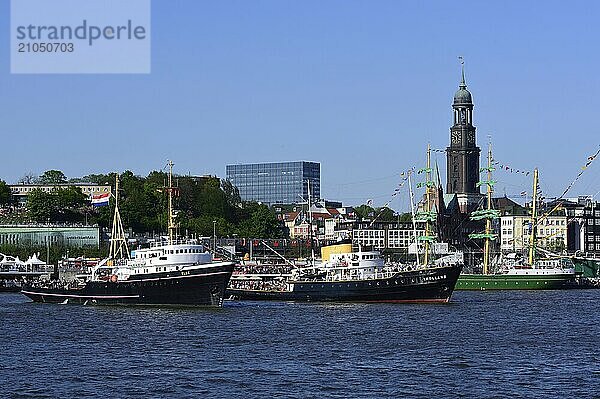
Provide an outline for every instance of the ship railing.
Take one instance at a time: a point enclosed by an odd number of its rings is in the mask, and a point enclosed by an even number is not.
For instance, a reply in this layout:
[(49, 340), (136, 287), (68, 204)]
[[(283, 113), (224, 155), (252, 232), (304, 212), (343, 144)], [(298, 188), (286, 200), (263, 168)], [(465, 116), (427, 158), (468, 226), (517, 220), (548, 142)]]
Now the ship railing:
[(226, 248), (219, 246), (217, 246), (214, 251), (207, 249), (214, 255), (212, 256), (217, 257), (230, 261), (238, 262), (241, 260), (240, 259), (236, 254), (231, 252)]
[(360, 269), (349, 269), (347, 270), (337, 269), (329, 272), (325, 277), (326, 281), (337, 281), (358, 279), (363, 280), (373, 280), (390, 278), (396, 274), (397, 274), (397, 271), (385, 270), (376, 271), (364, 273), (359, 272)]
[(187, 239), (177, 239), (170, 242), (167, 240), (161, 240), (153, 242), (150, 243), (150, 248), (161, 247), (161, 246), (170, 245), (202, 245), (198, 240), (194, 239), (189, 239), (185, 238)]

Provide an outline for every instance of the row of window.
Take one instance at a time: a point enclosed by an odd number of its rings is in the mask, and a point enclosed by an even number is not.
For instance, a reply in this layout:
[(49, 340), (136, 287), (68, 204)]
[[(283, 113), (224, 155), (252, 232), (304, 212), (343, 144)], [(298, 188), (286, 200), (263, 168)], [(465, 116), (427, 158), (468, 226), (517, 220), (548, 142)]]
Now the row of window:
[[(413, 230), (388, 230), (388, 237), (391, 239), (401, 237), (414, 237), (414, 234), (415, 235)], [(424, 231), (420, 230), (417, 230), (417, 235), (420, 236), (424, 235)]]
[(385, 237), (385, 231), (383, 230), (355, 230), (353, 234), (354, 238), (381, 238)]
[[(46, 192), (50, 192), (60, 188), (67, 188), (63, 186), (53, 187), (55, 186), (41, 186), (37, 187), (12, 187), (11, 189), (12, 193), (17, 195), (19, 194), (23, 194), (31, 192), (35, 190), (40, 190)], [(99, 186), (95, 187), (83, 186), (82, 187), (76, 186), (76, 187), (80, 188), (83, 193), (92, 193), (109, 192), (111, 187), (105, 186)]]
[(187, 249), (180, 249), (162, 250), (159, 252), (153, 252), (147, 253), (143, 252), (139, 253), (136, 254), (136, 257), (143, 258), (153, 258), (158, 256), (161, 254), (185, 254), (198, 253), (202, 253), (201, 249), (193, 248), (189, 249), (185, 248)]
[(359, 238), (355, 240), (357, 245), (367, 246), (371, 246), (375, 248), (384, 248), (385, 246), (384, 240), (382, 239), (363, 238)]
[[(563, 218), (559, 219), (547, 219), (541, 220), (539, 224), (542, 225), (546, 225), (544, 226), (550, 225), (565, 226), (567, 221)], [(511, 226), (513, 223), (513, 219), (502, 219), (501, 224), (504, 226)], [(525, 223), (529, 224), (529, 219), (524, 219)]]
[(67, 240), (69, 245), (96, 245), (99, 238), (92, 236), (65, 236), (61, 234), (53, 234), (49, 235), (46, 233), (40, 232), (38, 233), (22, 233), (0, 234), (0, 245), (5, 244), (12, 244), (16, 245), (20, 243), (27, 243), (33, 245), (46, 245), (49, 241), (50, 245), (65, 244)]

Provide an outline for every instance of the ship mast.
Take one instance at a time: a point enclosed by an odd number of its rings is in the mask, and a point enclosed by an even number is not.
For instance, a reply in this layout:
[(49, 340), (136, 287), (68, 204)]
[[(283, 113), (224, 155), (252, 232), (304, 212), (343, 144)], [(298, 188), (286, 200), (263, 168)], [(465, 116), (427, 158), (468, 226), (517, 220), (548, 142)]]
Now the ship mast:
[(416, 261), (417, 265), (420, 264), (419, 258), (418, 237), (417, 233), (416, 222), (414, 202), (414, 197), (412, 188), (411, 177), (412, 172), (410, 169), (408, 172), (409, 197), (411, 209), (411, 216), (413, 228), (413, 233), (415, 242), (416, 254)]
[(129, 257), (129, 253), (123, 227), (118, 205), (119, 193), (119, 176), (117, 172), (116, 176), (115, 193), (114, 192), (115, 204), (110, 242), (109, 259), (127, 258)]
[(428, 143), (427, 152), (427, 160), (426, 167), (419, 170), (418, 173), (425, 173), (425, 182), (421, 182), (417, 184), (417, 187), (425, 187), (425, 202), (424, 211), (417, 213), (417, 220), (425, 221), (425, 234), (419, 237), (420, 240), (424, 241), (424, 254), (423, 265), (427, 266), (429, 263), (430, 242), (433, 242), (436, 238), (432, 233), (432, 222), (437, 219), (437, 212), (432, 210), (431, 199), (431, 190), (434, 185), (433, 181), (431, 181), (431, 171), (432, 173), (430, 156), (431, 152), (430, 146)]
[[(487, 178), (486, 184), (487, 198), (487, 210), (490, 211), (492, 207), (492, 199), (493, 185), (491, 181), (492, 171), (492, 145), (490, 141), (488, 148)], [(484, 250), (484, 257), (483, 274), (488, 274), (489, 270), (490, 246), (491, 222), (491, 218), (487, 217), (486, 220)]]
[[(431, 213), (430, 185), (431, 177), (431, 164), (430, 160), (431, 156), (430, 144), (428, 142), (427, 151), (426, 176), (426, 212)], [(430, 248), (429, 239), (425, 240), (424, 259), (424, 266), (427, 266), (429, 262), (429, 252)], [(428, 237), (430, 236), (431, 228), (431, 221), (429, 216), (426, 220), (425, 232), (425, 236)]]
[(173, 163), (170, 159), (168, 162), (169, 170), (169, 178), (168, 185), (169, 183), (168, 191), (169, 195), (168, 202), (168, 227), (169, 241), (169, 245), (172, 245), (174, 236), (175, 226), (173, 220), (173, 198), (172, 191), (173, 193), (172, 179), (172, 175)]
[(536, 168), (534, 169), (533, 188), (532, 208), (532, 212), (531, 223), (532, 227), (530, 239), (529, 258), (529, 265), (533, 267), (535, 257), (536, 253), (536, 248), (537, 218), (537, 206), (538, 184), (538, 169)]
[(478, 187), (482, 185), (486, 185), (486, 209), (484, 210), (474, 211), (471, 215), (471, 220), (486, 220), (485, 230), (483, 234), (470, 234), (468, 238), (477, 239), (484, 238), (484, 260), (482, 274), (489, 274), (491, 241), (496, 240), (498, 236), (492, 232), (492, 219), (496, 219), (500, 217), (500, 211), (492, 209), (492, 201), (493, 187), (496, 182), (492, 180), (492, 172), (496, 169), (493, 167), (492, 146), (491, 141), (488, 145), (488, 156), (487, 167), (479, 169), (482, 172), (487, 171), (487, 180), (484, 180), (477, 183)]
[(311, 261), (313, 267), (315, 263), (315, 253), (314, 248), (313, 231), (312, 218), (311, 199), (310, 180), (307, 180), (307, 184), (308, 198), (307, 202), (308, 210), (309, 233), (309, 237), (311, 249), (311, 255), (312, 259)]

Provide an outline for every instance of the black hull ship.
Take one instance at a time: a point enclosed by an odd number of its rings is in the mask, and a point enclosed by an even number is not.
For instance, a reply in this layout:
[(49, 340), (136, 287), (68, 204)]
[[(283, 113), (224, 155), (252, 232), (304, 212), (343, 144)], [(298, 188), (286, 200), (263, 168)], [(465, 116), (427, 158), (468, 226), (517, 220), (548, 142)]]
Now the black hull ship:
[(109, 257), (92, 268), (90, 278), (84, 283), (71, 282), (68, 286), (61, 286), (57, 281), (41, 282), (24, 287), (21, 292), (35, 302), (111, 305), (177, 305), (222, 306), (224, 294), (235, 264), (227, 261), (214, 261), (212, 255), (205, 247), (194, 240), (174, 240), (175, 226), (173, 221), (172, 192), (172, 162), (170, 162), (169, 185), (166, 189), (169, 193), (168, 224), (169, 236), (154, 243), (147, 248), (136, 249), (130, 256), (118, 208), (118, 178), (116, 184), (115, 207)]
[[(228, 292), (230, 298), (253, 300), (315, 301), (332, 302), (379, 302), (402, 303), (445, 303), (449, 301), (463, 267), (463, 253), (455, 253), (433, 260), (433, 244), (437, 239), (432, 225), (437, 219), (437, 213), (433, 206), (432, 195), (435, 185), (431, 180), (430, 148), (427, 149), (427, 166), (417, 173), (426, 173), (426, 181), (418, 185), (427, 188), (419, 212), (415, 213), (411, 202), (415, 245), (416, 263), (411, 265), (401, 264), (386, 264), (378, 251), (363, 251), (359, 245), (358, 251), (354, 252), (350, 241), (320, 248), (322, 262), (308, 267), (293, 269), (289, 275), (272, 276), (274, 274), (258, 275), (237, 273), (232, 276)], [(425, 234), (417, 234), (416, 225), (417, 219), (425, 223)], [(413, 198), (411, 184), (411, 170), (405, 174), (410, 191), (410, 198)], [(312, 219), (310, 213), (310, 201), (308, 201), (309, 215), (309, 226)], [(419, 253), (423, 253), (422, 264), (419, 258)], [(423, 243), (421, 251), (419, 242)], [(312, 225), (308, 231), (312, 233)]]
[(45, 286), (28, 286), (20, 292), (35, 302), (110, 305), (184, 305), (207, 306), (222, 306), (223, 296), (233, 269), (233, 262), (220, 262), (207, 265), (182, 266), (177, 270), (133, 276), (126, 280), (120, 281), (113, 278), (114, 274), (105, 280), (91, 281), (79, 286), (61, 287), (51, 285)]
[(312, 301), (317, 302), (377, 302), (400, 303), (447, 303), (450, 299), (463, 266), (459, 260), (443, 262), (426, 266), (404, 265), (385, 265), (378, 251), (364, 251), (352, 252), (352, 244), (339, 244), (323, 248), (322, 258), (329, 260), (314, 266), (293, 269), (291, 273), (287, 275), (235, 273), (232, 277), (226, 296), (234, 300)]
[[(445, 303), (449, 301), (462, 268), (461, 264), (451, 266), (431, 267), (407, 271), (387, 272), (389, 276), (375, 277), (371, 279), (330, 281), (315, 278), (295, 281), (288, 281), (289, 289), (281, 290), (270, 290), (229, 288), (227, 293), (235, 299), (244, 300), (308, 301), (331, 302), (377, 302), (400, 303)], [(235, 287), (235, 283), (231, 285)]]

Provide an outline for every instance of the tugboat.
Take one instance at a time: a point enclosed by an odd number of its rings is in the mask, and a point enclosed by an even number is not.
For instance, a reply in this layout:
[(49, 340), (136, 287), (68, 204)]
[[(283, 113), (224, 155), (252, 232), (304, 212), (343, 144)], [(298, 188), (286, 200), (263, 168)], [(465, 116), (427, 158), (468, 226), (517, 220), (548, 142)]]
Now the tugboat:
[(204, 246), (193, 240), (179, 240), (174, 238), (175, 226), (173, 221), (172, 178), (173, 163), (169, 161), (169, 195), (168, 224), (169, 236), (167, 240), (162, 240), (147, 248), (134, 250), (130, 259), (123, 228), (118, 208), (118, 176), (115, 193), (115, 207), (109, 257), (93, 268), (90, 279), (83, 284), (72, 283), (68, 286), (61, 286), (56, 281), (44, 286), (38, 284), (26, 286), (21, 292), (35, 302), (121, 305), (189, 305), (222, 306), (224, 294), (235, 264), (227, 261), (214, 262), (212, 255)]
[[(423, 243), (423, 263), (419, 262), (417, 249), (417, 263), (409, 265), (397, 264), (387, 266), (378, 251), (353, 251), (351, 242), (341, 243), (321, 248), (321, 263), (293, 269), (290, 276), (271, 276), (267, 280), (260, 276), (238, 274), (233, 276), (228, 292), (232, 299), (249, 300), (318, 301), (359, 302), (426, 303), (445, 303), (449, 301), (463, 266), (462, 253), (452, 254), (433, 261), (430, 255), (431, 244), (436, 238), (432, 232), (432, 223), (437, 217), (436, 211), (431, 208), (430, 152), (428, 149), (427, 167), (418, 172), (427, 174), (426, 181), (422, 185), (426, 187), (426, 200), (424, 210), (415, 216), (426, 223), (425, 234), (418, 237)], [(408, 176), (410, 188), (410, 172)]]

